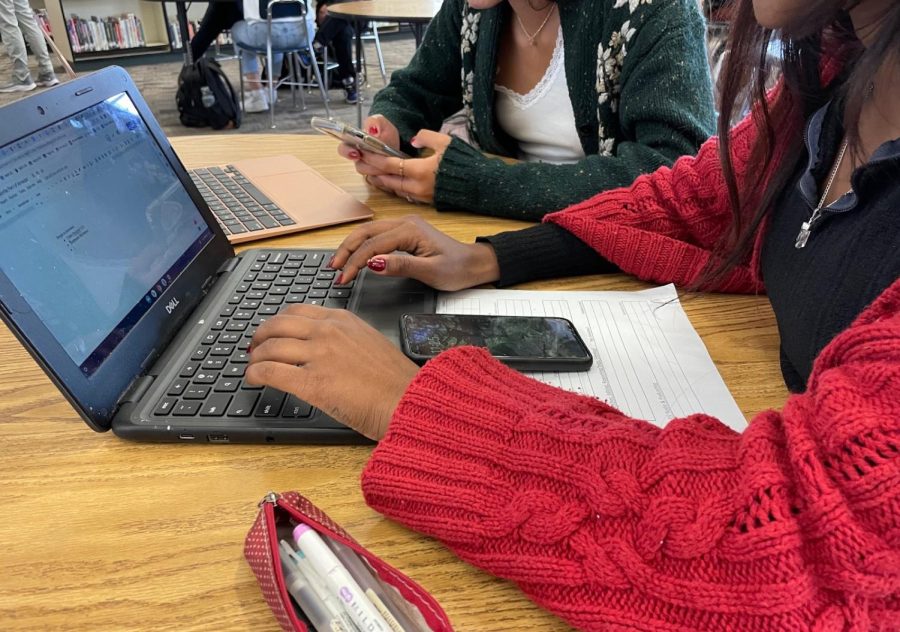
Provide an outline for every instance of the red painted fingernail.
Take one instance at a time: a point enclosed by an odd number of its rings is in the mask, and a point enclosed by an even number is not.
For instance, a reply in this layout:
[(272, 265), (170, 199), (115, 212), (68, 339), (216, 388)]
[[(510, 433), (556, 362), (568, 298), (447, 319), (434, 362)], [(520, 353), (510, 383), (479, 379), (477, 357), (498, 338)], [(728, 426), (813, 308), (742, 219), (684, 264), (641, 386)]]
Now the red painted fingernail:
[(337, 286), (338, 285), (342, 285), (344, 282), (344, 275), (343, 273), (339, 275), (336, 281)]
[(376, 126), (370, 126), (368, 132), (368, 133), (372, 135), (376, 135), (380, 132)]
[(380, 272), (385, 270), (386, 266), (386, 260), (379, 258), (374, 258), (367, 261), (367, 266), (372, 270), (376, 272)]
[(349, 153), (349, 157), (354, 160), (358, 160), (362, 157), (361, 156), (360, 152), (353, 150), (352, 149)]
[(410, 141), (410, 144), (415, 147), (416, 147), (420, 146), (416, 143), (418, 143), (417, 137), (413, 137)]
[(335, 260), (335, 256), (332, 256), (329, 260), (326, 267), (334, 269), (333, 268), (334, 266), (333, 265)]
[(248, 354), (252, 352), (252, 345), (248, 345), (247, 350), (247, 352)]

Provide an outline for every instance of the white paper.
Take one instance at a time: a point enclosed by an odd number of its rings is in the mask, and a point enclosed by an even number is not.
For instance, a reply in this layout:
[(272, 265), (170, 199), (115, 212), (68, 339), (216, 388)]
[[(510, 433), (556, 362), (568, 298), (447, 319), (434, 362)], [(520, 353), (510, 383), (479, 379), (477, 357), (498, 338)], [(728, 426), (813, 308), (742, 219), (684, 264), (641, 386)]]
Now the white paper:
[(647, 420), (661, 427), (672, 419), (702, 412), (715, 417), (738, 432), (746, 428), (746, 420), (724, 383), (701, 339), (692, 326), (679, 301), (673, 285), (634, 292), (574, 291), (472, 290), (440, 294), (436, 311), (442, 313), (564, 317), (571, 320), (593, 354), (594, 362), (590, 370), (582, 372), (530, 372), (531, 376), (543, 382), (600, 399), (633, 417)]

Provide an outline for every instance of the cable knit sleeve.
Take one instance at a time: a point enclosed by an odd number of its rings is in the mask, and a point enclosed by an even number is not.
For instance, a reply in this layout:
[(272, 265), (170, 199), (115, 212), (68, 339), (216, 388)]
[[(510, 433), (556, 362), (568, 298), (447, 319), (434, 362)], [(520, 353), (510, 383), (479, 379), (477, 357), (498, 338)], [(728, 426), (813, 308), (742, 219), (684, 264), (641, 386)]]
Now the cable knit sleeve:
[[(662, 167), (653, 173), (637, 178), (631, 186), (600, 194), (546, 217), (545, 221), (556, 223), (589, 244), (603, 257), (627, 272), (647, 281), (687, 285), (696, 280), (712, 255), (713, 248), (732, 223), (731, 207), (720, 162), (718, 137), (713, 137), (703, 144), (696, 156), (679, 158), (672, 167)], [(757, 135), (753, 119), (749, 116), (731, 131), (733, 162), (739, 185), (745, 179), (748, 159)], [(723, 291), (754, 293), (764, 290), (753, 265), (749, 264), (735, 268), (717, 289)]]
[(900, 284), (899, 280), (819, 354), (806, 394), (791, 396), (782, 411), (761, 413), (741, 435), (704, 414), (671, 421), (664, 429), (628, 417), (601, 402), (540, 384), (499, 364), (478, 349), (461, 348), (444, 353), (423, 367), (398, 407), (387, 434), (368, 463), (362, 482), (367, 502), (377, 510), (443, 542), (464, 559), (497, 576), (515, 581), (532, 599), (579, 628), (589, 630), (900, 630)]

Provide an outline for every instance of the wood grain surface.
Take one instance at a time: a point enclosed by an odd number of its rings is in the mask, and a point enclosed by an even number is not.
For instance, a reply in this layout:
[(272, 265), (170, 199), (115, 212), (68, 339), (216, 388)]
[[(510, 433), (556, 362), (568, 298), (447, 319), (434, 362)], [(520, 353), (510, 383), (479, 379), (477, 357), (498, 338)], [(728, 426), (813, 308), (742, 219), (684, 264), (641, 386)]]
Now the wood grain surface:
[[(278, 630), (242, 554), (243, 540), (257, 512), (257, 503), (267, 491), (298, 490), (338, 521), (362, 544), (422, 584), (442, 604), (456, 629), (484, 632), (505, 630), (568, 631), (566, 624), (530, 603), (512, 584), (491, 577), (453, 557), (444, 547), (381, 517), (364, 504), (357, 480), (372, 447), (158, 445), (130, 443), (89, 429), (5, 328), (0, 331), (0, 548), (0, 630)], [(765, 297), (706, 295), (683, 298), (683, 304), (742, 410), (748, 415), (783, 404), (786, 394), (778, 368), (778, 339), (771, 310)], [(186, 166), (195, 167), (262, 155), (294, 154), (376, 210), (376, 218), (397, 217), (417, 211), (460, 240), (517, 228), (526, 224), (456, 213), (439, 213), (369, 189), (348, 163), (337, 156), (334, 141), (324, 137), (246, 135), (173, 138), (172, 142)], [(528, 284), (527, 289), (638, 289), (646, 286), (619, 274)], [(267, 241), (266, 246), (335, 247), (353, 226), (348, 225)]]

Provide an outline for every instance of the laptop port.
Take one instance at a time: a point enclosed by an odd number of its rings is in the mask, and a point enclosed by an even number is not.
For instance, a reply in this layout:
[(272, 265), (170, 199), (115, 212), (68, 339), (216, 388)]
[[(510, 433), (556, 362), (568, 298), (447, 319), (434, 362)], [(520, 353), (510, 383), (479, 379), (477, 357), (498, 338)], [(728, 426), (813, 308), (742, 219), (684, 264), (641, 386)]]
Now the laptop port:
[(227, 434), (216, 433), (218, 434), (208, 434), (207, 437), (208, 441), (214, 443), (229, 443), (229, 438)]
[(182, 440), (188, 440), (186, 441), (195, 440), (196, 436), (192, 434), (179, 434), (179, 439)]

